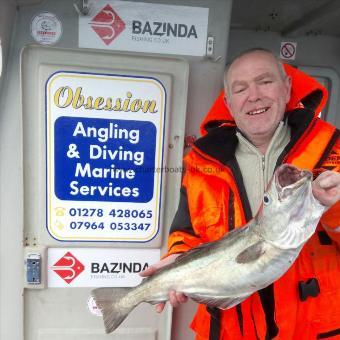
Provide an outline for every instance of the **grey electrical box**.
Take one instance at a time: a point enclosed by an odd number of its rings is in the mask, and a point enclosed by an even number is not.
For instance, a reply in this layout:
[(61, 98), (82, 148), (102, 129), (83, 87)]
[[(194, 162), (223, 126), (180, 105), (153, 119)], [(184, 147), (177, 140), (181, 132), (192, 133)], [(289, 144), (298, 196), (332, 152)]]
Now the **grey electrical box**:
[(37, 253), (31, 253), (27, 255), (26, 262), (26, 278), (27, 284), (40, 284), (41, 282), (41, 255)]

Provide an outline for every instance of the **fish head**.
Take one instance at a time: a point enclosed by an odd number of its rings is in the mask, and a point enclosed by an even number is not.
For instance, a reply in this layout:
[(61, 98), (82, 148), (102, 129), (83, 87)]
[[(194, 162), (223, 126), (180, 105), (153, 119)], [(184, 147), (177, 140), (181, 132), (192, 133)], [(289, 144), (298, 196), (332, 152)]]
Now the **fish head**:
[(285, 164), (277, 168), (264, 194), (262, 206), (256, 218), (259, 221), (261, 233), (266, 240), (283, 249), (289, 249), (296, 248), (304, 244), (311, 236), (314, 232), (318, 222), (325, 208), (321, 203), (314, 198), (312, 191), (312, 182), (313, 178), (312, 173), (308, 170), (301, 170), (293, 165)]

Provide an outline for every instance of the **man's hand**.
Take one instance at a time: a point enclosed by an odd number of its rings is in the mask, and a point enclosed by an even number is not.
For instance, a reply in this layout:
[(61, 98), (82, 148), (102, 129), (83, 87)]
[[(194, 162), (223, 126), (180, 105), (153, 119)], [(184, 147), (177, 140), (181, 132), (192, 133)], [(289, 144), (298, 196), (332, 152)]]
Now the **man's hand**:
[(340, 173), (333, 171), (325, 171), (318, 176), (312, 183), (312, 189), (314, 197), (322, 204), (329, 207), (336, 203), (340, 198)]
[[(153, 275), (157, 270), (170, 264), (174, 262), (175, 260), (180, 254), (174, 254), (170, 255), (164, 259), (154, 264), (143, 271), (139, 273), (140, 276), (145, 277)], [(183, 303), (187, 302), (188, 298), (182, 293), (176, 292), (172, 290), (170, 291), (169, 292), (169, 300), (170, 304), (174, 307), (178, 307), (181, 303)], [(160, 303), (156, 305), (156, 312), (161, 313), (165, 307), (165, 303)]]

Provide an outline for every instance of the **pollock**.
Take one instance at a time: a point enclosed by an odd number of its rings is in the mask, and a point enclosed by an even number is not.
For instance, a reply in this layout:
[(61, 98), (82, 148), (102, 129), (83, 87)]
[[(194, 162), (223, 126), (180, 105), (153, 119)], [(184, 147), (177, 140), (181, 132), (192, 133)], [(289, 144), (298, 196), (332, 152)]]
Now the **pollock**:
[(275, 172), (263, 197), (263, 202), (255, 217), (243, 227), (236, 229), (217, 241), (203, 244), (179, 256), (176, 261), (160, 269), (153, 275), (143, 280), (137, 287), (129, 288), (97, 288), (91, 292), (98, 307), (102, 311), (105, 327), (107, 333), (114, 331), (134, 308), (142, 302), (154, 304), (167, 301), (169, 289), (183, 293), (195, 301), (213, 307), (228, 309), (238, 304), (255, 292), (269, 285), (283, 275), (291, 266), (305, 243), (315, 231), (318, 222), (325, 209), (314, 197), (312, 193), (312, 174), (307, 170), (301, 170), (291, 165), (281, 165)]

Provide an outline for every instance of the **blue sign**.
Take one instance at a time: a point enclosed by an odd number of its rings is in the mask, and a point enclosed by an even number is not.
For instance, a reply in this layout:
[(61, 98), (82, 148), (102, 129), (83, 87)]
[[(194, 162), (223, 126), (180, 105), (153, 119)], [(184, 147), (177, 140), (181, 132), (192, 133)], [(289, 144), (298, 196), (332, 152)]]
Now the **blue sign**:
[(55, 166), (54, 170), (55, 182), (55, 194), (60, 200), (81, 201), (137, 202), (148, 202), (153, 198), (155, 170), (156, 126), (150, 121), (121, 120), (75, 117), (63, 117), (58, 118), (55, 122), (54, 131), (54, 154)]

